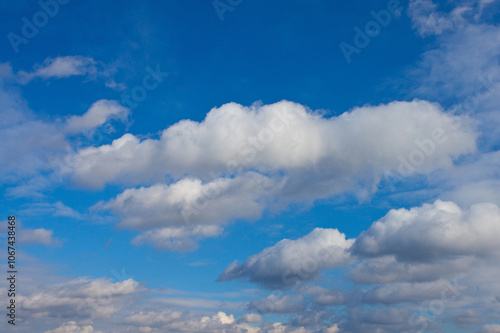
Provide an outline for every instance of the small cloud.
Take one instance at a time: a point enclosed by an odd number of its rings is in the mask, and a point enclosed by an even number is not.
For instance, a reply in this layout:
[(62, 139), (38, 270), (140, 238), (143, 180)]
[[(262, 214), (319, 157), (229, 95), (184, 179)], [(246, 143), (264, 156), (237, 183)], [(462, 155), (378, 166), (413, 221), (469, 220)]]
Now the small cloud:
[(112, 119), (119, 119), (124, 122), (127, 118), (129, 114), (129, 110), (122, 106), (117, 101), (107, 100), (103, 99), (93, 103), (89, 109), (81, 116), (72, 116), (66, 120), (65, 131), (70, 134), (93, 130)]
[(62, 243), (62, 241), (58, 239), (53, 237), (53, 231), (42, 228), (37, 229), (22, 229), (18, 231), (19, 237), (19, 242), (26, 244), (42, 244), (48, 246), (60, 246)]
[(34, 66), (34, 70), (30, 72), (20, 71), (18, 75), (20, 83), (26, 84), (36, 78), (40, 78), (46, 80), (52, 78), (67, 78), (73, 76), (83, 76), (85, 75), (94, 76), (98, 73), (97, 62), (91, 58), (80, 56), (64, 56), (66, 57), (47, 58), (42, 65), (38, 65)]
[(118, 83), (114, 80), (113, 76), (116, 71), (117, 70), (93, 59), (93, 58), (78, 55), (76, 56), (65, 56), (53, 58), (46, 58), (42, 65), (36, 64), (31, 72), (21, 71), (17, 72), (17, 79), (20, 84), (27, 84), (35, 79), (39, 78), (43, 80), (68, 78), (74, 76), (82, 76), (89, 80), (94, 80), (99, 77), (106, 79), (105, 86), (117, 90), (123, 90), (127, 87), (122, 83)]

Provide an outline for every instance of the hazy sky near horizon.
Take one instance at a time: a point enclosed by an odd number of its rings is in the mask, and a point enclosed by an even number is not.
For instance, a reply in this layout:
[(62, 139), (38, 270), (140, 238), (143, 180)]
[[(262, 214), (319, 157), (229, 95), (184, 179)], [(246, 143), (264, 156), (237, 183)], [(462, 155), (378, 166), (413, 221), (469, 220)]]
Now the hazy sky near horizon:
[(123, 1), (30, 0), (0, 3), (0, 162), (2, 277), (7, 276), (8, 216), (16, 216), (16, 326), (8, 324), (9, 280), (1, 278), (2, 332), (82, 333), (143, 332), (330, 332), (455, 332), (500, 333), (500, 130), (500, 4), (494, 0), (448, 1), (285, 1), (213, 0)]

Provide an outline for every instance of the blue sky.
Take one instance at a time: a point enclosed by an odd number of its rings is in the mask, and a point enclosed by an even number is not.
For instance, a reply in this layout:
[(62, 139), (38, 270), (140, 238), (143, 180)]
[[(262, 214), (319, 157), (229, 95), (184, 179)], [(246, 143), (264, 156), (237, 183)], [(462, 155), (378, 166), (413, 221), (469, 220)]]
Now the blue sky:
[[(0, 4), (0, 105), (2, 146), (0, 150), (1, 230), (7, 233), (7, 216), (15, 215), (18, 223), (17, 249), (19, 269), (16, 327), (2, 320), (2, 330), (25, 332), (476, 332), (499, 332), (500, 284), (493, 277), (498, 276), (500, 223), (498, 86), (500, 81), (499, 2), (494, 0), (435, 2), (429, 0), (336, 2), (318, 0), (266, 1), (231, 0), (201, 1), (109, 1), (41, 0)], [(0, 292), (7, 302), (7, 283), (1, 282)]]

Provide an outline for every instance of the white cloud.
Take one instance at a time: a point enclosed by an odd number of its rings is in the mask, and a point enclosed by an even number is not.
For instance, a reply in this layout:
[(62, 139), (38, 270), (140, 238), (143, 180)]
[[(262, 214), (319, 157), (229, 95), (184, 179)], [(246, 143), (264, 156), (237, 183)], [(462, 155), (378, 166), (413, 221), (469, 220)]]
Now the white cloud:
[(438, 12), (436, 11), (437, 5), (429, 0), (411, 0), (408, 11), (413, 23), (413, 27), (417, 29), (418, 33), (422, 36), (433, 35), (438, 35), (449, 30), (456, 30), (466, 24), (466, 19), (462, 16), (472, 9), (467, 6), (457, 7), (447, 14)]
[(74, 321), (70, 321), (65, 323), (64, 323), (56, 329), (50, 330), (45, 331), (45, 333), (95, 333), (99, 333), (90, 325), (85, 324), (81, 325), (78, 324)]
[(167, 228), (153, 229), (139, 235), (133, 239), (132, 244), (138, 245), (141, 244), (151, 244), (160, 249), (166, 249), (174, 251), (191, 251), (197, 248), (197, 244), (196, 240), (209, 237), (214, 237), (220, 235), (223, 231), (222, 227), (209, 225), (210, 226), (202, 226), (198, 225), (193, 227)]
[(7, 188), (6, 195), (13, 197), (43, 197), (41, 191), (57, 181), (58, 167), (65, 167), (67, 160), (63, 159), (72, 151), (68, 135), (78, 134), (77, 131), (91, 130), (114, 118), (125, 119), (128, 111), (115, 102), (103, 100), (97, 102), (82, 116), (70, 117), (66, 123), (58, 119), (49, 119), (38, 116), (30, 109), (12, 80), (12, 70), (9, 64), (0, 64), (0, 118), (0, 162), (2, 166), (0, 174), (0, 183), (14, 186)]
[(204, 315), (166, 310), (166, 311), (135, 312), (126, 318), (125, 323), (135, 326), (135, 331), (132, 326), (130, 332), (136, 332), (138, 327), (144, 332), (179, 332), (236, 333), (242, 332), (253, 333), (278, 332), (285, 332), (286, 326), (279, 323), (263, 323), (260, 328), (252, 326), (246, 323), (244, 318), (251, 318), (255, 321), (260, 315), (252, 314), (246, 317), (244, 315), (240, 320), (236, 320), (234, 315), (220, 311), (215, 314), (209, 315)]
[(217, 225), (225, 221), (233, 219), (253, 219), (259, 217), (264, 207), (258, 200), (268, 191), (271, 191), (280, 184), (264, 175), (250, 172), (239, 177), (231, 178), (218, 178), (204, 184), (200, 179), (184, 178), (170, 185), (164, 184), (157, 184), (153, 186), (126, 190), (115, 198), (107, 202), (97, 204), (94, 209), (109, 209), (119, 216), (121, 220), (121, 226), (138, 229), (167, 226), (181, 226), (201, 224), (213, 224)]
[(100, 77), (105, 80), (105, 86), (112, 89), (121, 90), (126, 88), (125, 84), (116, 82), (113, 76), (116, 72), (116, 68), (95, 60), (92, 58), (79, 55), (74, 56), (61, 56), (53, 58), (46, 58), (42, 64), (37, 64), (33, 66), (33, 70), (28, 72), (22, 70), (17, 73), (17, 82), (25, 85), (38, 78), (45, 80), (66, 78), (76, 76), (85, 77), (86, 80), (95, 80)]
[(92, 130), (106, 123), (111, 119), (120, 119), (123, 123), (128, 116), (129, 110), (119, 104), (118, 102), (110, 100), (100, 100), (91, 105), (91, 107), (81, 116), (72, 116), (66, 120), (65, 131), (69, 133), (78, 133)]
[(258, 323), (262, 321), (262, 316), (258, 315), (260, 314), (252, 313), (246, 313), (248, 314), (244, 314), (241, 318), (241, 322), (242, 321), (249, 323)]
[(220, 275), (219, 280), (224, 281), (243, 278), (248, 278), (250, 282), (260, 283), (272, 287), (290, 287), (300, 281), (310, 280), (316, 277), (320, 270), (347, 265), (351, 258), (347, 251), (353, 243), (353, 239), (346, 239), (344, 234), (335, 229), (326, 229), (316, 228), (307, 235), (296, 240), (282, 240), (275, 245), (265, 249), (261, 252), (250, 257), (241, 264), (234, 262), (226, 268), (224, 272)]
[(485, 325), (476, 333), (500, 333), (500, 324), (492, 324), (490, 325)]
[(500, 233), (500, 208), (493, 203), (485, 203), (473, 205), (470, 209), (463, 210), (454, 203), (437, 200), (434, 204), (425, 204), (420, 207), (392, 210), (384, 217), (372, 225), (368, 230), (361, 233), (352, 247), (353, 252), (358, 255), (369, 256), (376, 256), (393, 255), (400, 261), (424, 261), (424, 262), (462, 255), (479, 256), (496, 256), (500, 248), (500, 244), (497, 237)]
[(47, 58), (42, 65), (35, 66), (32, 72), (19, 71), (18, 75), (22, 83), (27, 83), (38, 77), (43, 79), (58, 78), (65, 78), (73, 76), (83, 76), (85, 75), (94, 76), (98, 74), (97, 62), (92, 58), (80, 56), (62, 56), (64, 57), (51, 58)]
[[(24, 228), (22, 224), (18, 220), (16, 224), (17, 232), (17, 242), (24, 244), (42, 244), (48, 246), (60, 246), (63, 242), (59, 239), (53, 237), (53, 231), (44, 228), (40, 228), (34, 229)], [(8, 221), (0, 222), (0, 233), (8, 234), (8, 228)]]
[[(424, 172), (451, 165), (452, 158), (475, 150), (475, 137), (469, 119), (447, 115), (439, 106), (424, 101), (398, 102), (372, 107), (361, 107), (339, 116), (327, 119), (298, 104), (284, 101), (270, 105), (246, 107), (233, 103), (211, 110), (202, 123), (185, 120), (166, 128), (158, 140), (149, 139), (140, 141), (130, 133), (108, 145), (83, 149), (77, 154), (79, 162), (70, 174), (77, 183), (90, 187), (101, 187), (108, 183), (137, 184), (162, 179), (167, 175), (177, 178), (186, 174), (208, 180), (210, 173), (226, 172), (230, 174), (254, 170), (266, 173), (283, 172), (295, 177), (295, 184), (290, 184), (289, 195), (293, 196), (305, 183), (298, 180), (307, 176), (308, 190), (316, 192), (317, 197), (348, 190), (355, 183), (366, 181), (369, 189), (387, 172), (396, 172), (400, 164), (400, 157), (406, 158), (420, 147), (417, 142), (432, 140), (437, 131), (442, 131), (443, 142), (429, 144), (429, 155), (419, 161), (418, 172)], [(463, 126), (456, 129), (456, 122), (461, 122)]]
[(441, 188), (446, 189), (440, 196), (443, 200), (447, 200), (455, 202), (461, 206), (467, 207), (473, 204), (484, 202), (491, 202), (500, 205), (500, 197), (497, 190), (500, 185), (500, 175), (499, 171), (500, 161), (500, 151), (484, 152), (446, 172), (439, 172), (431, 177), (431, 185), (447, 183), (445, 186), (441, 185)]
[(188, 251), (196, 249), (198, 239), (217, 236), (223, 232), (223, 225), (232, 220), (243, 219), (249, 220), (259, 218), (266, 207), (266, 197), (277, 191), (281, 187), (279, 181), (257, 173), (250, 172), (234, 178), (218, 178), (204, 184), (200, 179), (186, 178), (170, 185), (158, 184), (146, 188), (128, 189), (110, 201), (97, 204), (93, 209), (98, 211), (109, 210), (120, 218), (120, 226), (145, 231), (134, 239), (133, 244), (152, 244), (158, 248), (180, 251)]
[(36, 313), (54, 314), (58, 314), (64, 317), (81, 318), (108, 318), (119, 311), (123, 305), (123, 297), (129, 295), (140, 292), (144, 289), (139, 284), (139, 283), (131, 279), (120, 282), (111, 283), (108, 279), (98, 279), (92, 280), (84, 278), (81, 278), (46, 287), (28, 296), (19, 296), (19, 305), (24, 311), (36, 316)]
[[(419, 314), (433, 311), (437, 304), (444, 309), (438, 313), (461, 328), (469, 328), (483, 322), (500, 308), (500, 284), (497, 279), (499, 263), (500, 207), (491, 203), (481, 203), (462, 209), (453, 202), (438, 201), (409, 209), (393, 209), (354, 240), (347, 240), (335, 229), (319, 229), (295, 241), (284, 240), (250, 257), (242, 264), (232, 263), (221, 275), (221, 280), (245, 278), (268, 287), (281, 288), (284, 292), (279, 296), (273, 294), (251, 303), (261, 313), (297, 313), (296, 324), (311, 328), (319, 312), (326, 307), (345, 306), (347, 313), (338, 328), (343, 332), (371, 332), (377, 329), (381, 332), (418, 332), (424, 326), (429, 330), (441, 328), (439, 322)], [(347, 281), (355, 283), (347, 288), (340, 280), (321, 279), (321, 284), (341, 284), (330, 290), (310, 281), (319, 273), (338, 266), (332, 255), (319, 256), (312, 252), (316, 248), (328, 248), (313, 236), (332, 233), (337, 235), (337, 240), (322, 242), (326, 244), (343, 244), (336, 250), (342, 250), (340, 265), (347, 265)], [(296, 274), (302, 284), (294, 285), (295, 289), (289, 290), (280, 278), (282, 273), (296, 269), (297, 265), (302, 268), (304, 275)], [(316, 309), (308, 315), (306, 308)], [(304, 248), (295, 244), (303, 242)], [(478, 311), (466, 311), (471, 307)]]
[[(470, 118), (447, 115), (438, 105), (418, 100), (411, 102), (396, 102), (375, 107), (362, 107), (329, 119), (298, 104), (284, 101), (272, 105), (244, 107), (233, 102), (211, 111), (201, 123), (185, 120), (166, 128), (158, 140), (150, 139), (141, 141), (131, 134), (127, 134), (107, 145), (82, 149), (74, 157), (72, 167), (65, 170), (79, 185), (97, 188), (109, 183), (139, 184), (161, 182), (152, 186), (126, 190), (111, 201), (100, 203), (94, 208), (108, 210), (119, 217), (121, 226), (141, 230), (167, 228), (155, 236), (155, 229), (135, 241), (152, 240), (159, 247), (183, 250), (194, 249), (197, 245), (187, 236), (195, 230), (197, 225), (223, 225), (234, 220), (259, 218), (265, 209), (279, 210), (294, 202), (312, 203), (317, 199), (347, 192), (355, 193), (362, 200), (374, 192), (380, 179), (387, 175), (400, 173), (405, 177), (413, 172), (424, 173), (452, 166), (454, 158), (475, 150), (475, 135)], [(179, 237), (171, 237), (173, 230), (183, 234)], [(163, 183), (165, 178), (174, 180), (170, 185)], [(159, 234), (167, 234), (163, 243)], [(207, 237), (206, 232), (198, 236)]]
[(23, 229), (19, 234), (19, 242), (27, 244), (43, 244), (49, 246), (56, 246), (62, 243), (61, 241), (53, 237), (53, 231), (42, 228), (37, 229)]
[(419, 96), (449, 104), (456, 104), (452, 107), (461, 113), (473, 113), (480, 122), (481, 140), (482, 146), (488, 149), (495, 147), (500, 137), (498, 107), (500, 100), (498, 92), (500, 85), (500, 26), (481, 19), (483, 12), (488, 11), (493, 1), (480, 1), (458, 2), (457, 7), (448, 14), (437, 11), (436, 6), (429, 1), (415, 0), (410, 2), (410, 14), (415, 26), (421, 34), (437, 34), (435, 47), (424, 53), (416, 68), (410, 72), (409, 78), (414, 86), (412, 96)]

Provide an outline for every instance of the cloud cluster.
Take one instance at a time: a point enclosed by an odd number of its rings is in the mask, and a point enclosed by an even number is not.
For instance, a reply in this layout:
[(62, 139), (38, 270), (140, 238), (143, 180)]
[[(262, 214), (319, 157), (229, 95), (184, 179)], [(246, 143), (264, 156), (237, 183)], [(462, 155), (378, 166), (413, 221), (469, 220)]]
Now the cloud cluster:
[[(348, 240), (336, 229), (315, 229), (305, 236), (296, 240), (283, 240), (240, 263), (232, 262), (221, 275), (218, 280), (244, 279), (272, 289), (285, 291), (280, 296), (272, 294), (266, 298), (254, 301), (250, 308), (263, 313), (304, 313), (309, 304), (319, 309), (329, 306), (344, 306), (348, 308), (339, 332), (370, 332), (377, 329), (383, 332), (416, 332), (422, 329), (437, 329), (441, 325), (432, 318), (437, 314), (449, 317), (451, 322), (462, 328), (472, 328), (500, 309), (500, 303), (494, 295), (500, 295), (500, 283), (487, 277), (495, 276), (499, 264), (500, 208), (492, 203), (480, 203), (467, 208), (461, 208), (454, 203), (438, 200), (432, 203), (409, 209), (393, 209), (354, 239)], [(348, 289), (344, 288), (326, 289), (311, 282), (319, 278), (320, 273), (340, 266), (347, 266), (346, 277), (353, 285)], [(464, 313), (464, 304), (483, 310), (478, 313)], [(496, 325), (486, 325), (479, 332), (494, 331)], [(286, 277), (292, 273), (294, 279), (292, 284)]]
[(46, 287), (28, 296), (19, 296), (19, 306), (26, 311), (33, 314), (35, 313), (56, 314), (60, 316), (72, 318), (106, 318), (118, 312), (124, 304), (120, 303), (124, 296), (140, 292), (142, 288), (139, 283), (131, 279), (120, 282), (113, 283), (105, 279), (100, 279), (92, 280), (84, 278), (80, 278), (63, 283)]
[[(118, 326), (120, 332), (130, 333), (135, 332), (204, 332), (208, 333), (221, 332), (231, 332), (238, 333), (245, 332), (260, 333), (283, 332), (314, 332), (301, 326), (287, 323), (264, 321), (262, 316), (251, 310), (243, 314), (238, 318), (233, 314), (220, 311), (197, 312), (176, 309), (175, 306), (165, 306), (160, 300), (153, 298), (144, 298), (145, 294), (151, 291), (132, 279), (116, 282), (102, 278), (98, 279), (78, 278), (53, 284), (45, 285), (28, 293), (29, 287), (18, 299), (17, 307), (22, 314), (22, 322), (19, 326), (19, 332), (32, 332), (35, 324), (37, 331), (48, 333), (108, 333), (115, 332)], [(286, 311), (286, 306), (291, 310), (290, 305), (286, 304), (289, 299), (285, 297), (281, 300), (283, 305), (279, 311)], [(321, 332), (337, 332), (334, 325), (331, 330)], [(0, 288), (0, 292), (6, 292), (5, 288)], [(2, 287), (6, 283), (1, 281)]]
[(472, 258), (499, 260), (500, 208), (492, 203), (477, 204), (467, 209), (462, 209), (454, 203), (438, 200), (434, 203), (408, 209), (393, 209), (355, 239), (348, 239), (336, 229), (315, 229), (305, 236), (296, 240), (283, 240), (257, 254), (251, 256), (241, 264), (233, 261), (220, 276), (219, 280), (229, 280), (246, 278), (251, 282), (259, 283), (267, 287), (277, 287), (284, 288), (297, 285), (292, 282), (313, 280), (323, 270), (352, 264), (354, 268), (352, 272), (354, 281), (358, 283), (383, 283), (404, 281), (415, 282), (439, 280), (444, 271), (457, 273), (470, 267)]
[[(399, 156), (406, 158), (420, 145), (425, 145), (436, 136), (437, 130), (443, 142), (433, 143), (428, 157), (418, 163), (419, 169), (424, 172), (451, 165), (453, 158), (475, 150), (475, 134), (468, 119), (447, 114), (436, 104), (416, 100), (411, 102), (394, 102), (386, 105), (361, 107), (331, 118), (309, 111), (303, 106), (295, 103), (284, 101), (270, 105), (246, 107), (233, 103), (211, 110), (201, 123), (185, 120), (166, 128), (158, 140), (148, 139), (141, 141), (130, 133), (108, 145), (83, 149), (78, 152), (80, 163), (73, 168), (71, 175), (76, 182), (90, 187), (101, 187), (108, 183), (123, 183), (133, 185), (160, 179), (168, 175), (178, 178), (186, 174), (207, 180), (211, 172), (215, 174), (223, 172), (231, 174), (249, 170), (257, 170), (264, 173), (284, 172), (303, 175), (306, 171), (311, 172), (317, 184), (320, 179), (331, 186), (338, 185), (344, 190), (347, 181), (354, 182), (379, 177), (388, 172), (396, 172), (400, 162)], [(335, 190), (321, 189), (327, 193)]]
[[(152, 241), (160, 248), (185, 250), (197, 248), (189, 233), (198, 238), (220, 234), (215, 232), (205, 233), (195, 226), (217, 225), (221, 226), (233, 220), (258, 218), (265, 209), (279, 210), (294, 202), (308, 203), (342, 193), (353, 193), (362, 199), (374, 192), (379, 181), (387, 175), (409, 176), (413, 173), (427, 173), (452, 166), (454, 158), (474, 151), (476, 136), (471, 118), (447, 114), (437, 104), (417, 100), (410, 102), (395, 102), (385, 105), (360, 107), (338, 116), (327, 118), (298, 104), (284, 101), (270, 105), (246, 107), (233, 103), (211, 110), (201, 123), (185, 120), (164, 129), (159, 139), (140, 140), (133, 135), (127, 134), (107, 145), (82, 149), (74, 157), (75, 162), (66, 172), (79, 185), (98, 188), (110, 183), (130, 185), (150, 183), (150, 187), (130, 188), (107, 202), (102, 202), (93, 208), (100, 210), (108, 210), (119, 218), (121, 226), (146, 231), (136, 242)], [(165, 183), (165, 179), (172, 179), (171, 183)]]

